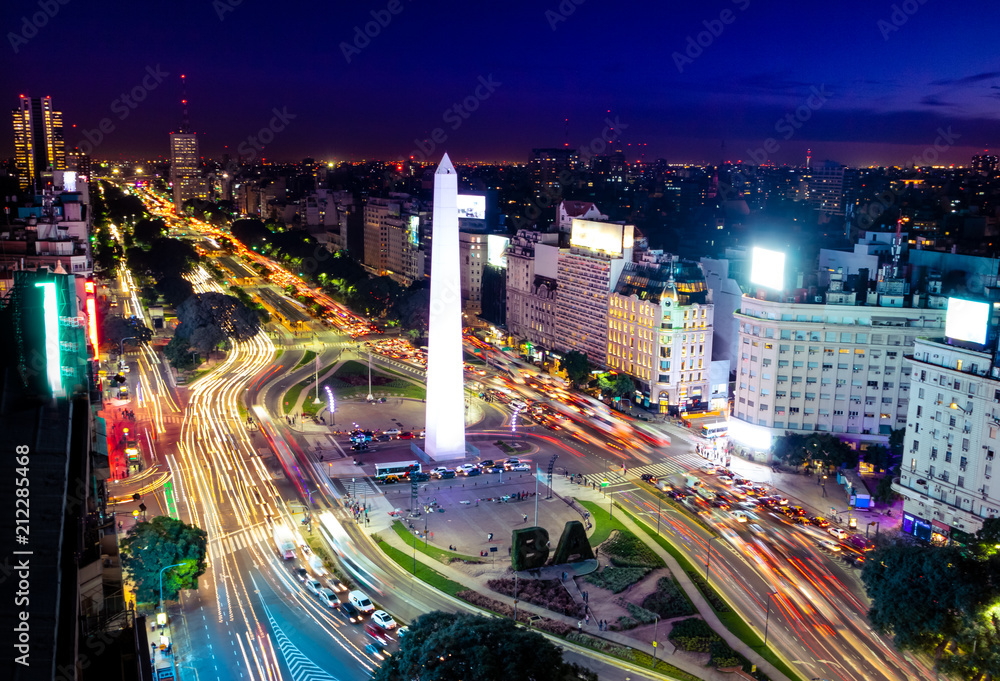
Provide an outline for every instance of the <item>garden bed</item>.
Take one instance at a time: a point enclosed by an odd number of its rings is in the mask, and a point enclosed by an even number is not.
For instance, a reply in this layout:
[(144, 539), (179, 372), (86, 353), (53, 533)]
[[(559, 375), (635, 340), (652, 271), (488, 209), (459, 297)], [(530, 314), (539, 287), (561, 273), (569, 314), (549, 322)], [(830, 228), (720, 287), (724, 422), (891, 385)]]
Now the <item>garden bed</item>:
[[(516, 598), (539, 606), (560, 614), (579, 618), (584, 616), (584, 606), (575, 602), (563, 585), (557, 580), (544, 580), (524, 579), (518, 580)], [(515, 580), (510, 578), (490, 579), (486, 584), (490, 589), (511, 597), (515, 597)]]
[(649, 573), (651, 569), (644, 567), (623, 567), (607, 566), (599, 571), (591, 573), (584, 578), (586, 582), (593, 584), (600, 588), (606, 589), (614, 593), (620, 593), (639, 581)]

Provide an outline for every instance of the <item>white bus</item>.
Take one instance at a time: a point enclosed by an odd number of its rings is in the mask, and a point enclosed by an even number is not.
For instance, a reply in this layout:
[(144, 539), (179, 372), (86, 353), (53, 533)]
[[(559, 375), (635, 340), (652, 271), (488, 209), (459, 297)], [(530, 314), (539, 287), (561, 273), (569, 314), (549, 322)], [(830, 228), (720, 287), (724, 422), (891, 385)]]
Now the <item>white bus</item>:
[(375, 480), (383, 480), (390, 475), (394, 475), (400, 478), (406, 478), (412, 473), (417, 473), (421, 472), (421, 463), (415, 461), (405, 462), (383, 463), (375, 465)]
[(725, 437), (728, 433), (728, 421), (722, 420), (713, 422), (701, 424), (700, 430), (700, 434), (707, 439), (715, 439), (721, 437)]

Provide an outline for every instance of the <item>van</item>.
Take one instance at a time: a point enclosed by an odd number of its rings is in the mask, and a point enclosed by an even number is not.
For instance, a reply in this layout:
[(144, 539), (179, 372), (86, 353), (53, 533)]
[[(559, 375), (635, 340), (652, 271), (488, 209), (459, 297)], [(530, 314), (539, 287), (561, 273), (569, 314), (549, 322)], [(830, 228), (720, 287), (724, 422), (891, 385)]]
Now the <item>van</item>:
[(369, 613), (374, 611), (375, 609), (374, 605), (367, 595), (365, 595), (361, 590), (354, 590), (348, 593), (348, 601), (357, 608), (361, 613)]
[(326, 606), (330, 608), (336, 608), (340, 605), (339, 600), (331, 589), (323, 587), (318, 590), (316, 594), (320, 601)]

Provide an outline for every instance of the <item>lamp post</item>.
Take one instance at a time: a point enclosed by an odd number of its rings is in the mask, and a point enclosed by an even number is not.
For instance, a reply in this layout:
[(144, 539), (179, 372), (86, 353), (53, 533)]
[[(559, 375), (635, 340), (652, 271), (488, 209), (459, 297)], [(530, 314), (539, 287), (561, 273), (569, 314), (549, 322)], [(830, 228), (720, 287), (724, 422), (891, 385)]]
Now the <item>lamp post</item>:
[(653, 657), (653, 668), (655, 669), (658, 644), (656, 635), (658, 624), (660, 618), (657, 614), (654, 624), (653, 649), (654, 650)]
[(657, 494), (657, 501), (658, 505), (657, 512), (657, 525), (656, 532), (659, 536), (660, 527), (661, 505), (661, 498)]
[[(162, 617), (164, 613), (163, 608), (163, 589), (162, 582), (163, 572), (168, 569), (175, 567), (183, 566), (185, 564), (175, 564), (166, 566), (159, 571), (160, 602), (160, 613)], [(165, 617), (163, 617), (164, 621), (165, 624)]]
[(778, 591), (768, 591), (767, 613), (765, 623), (765, 629), (764, 644), (766, 648), (768, 635), (769, 615), (772, 597), (777, 595)]
[(706, 582), (710, 582), (710, 571), (711, 549), (711, 542), (718, 538), (720, 535), (715, 535), (708, 540), (707, 545), (707, 552), (706, 575)]

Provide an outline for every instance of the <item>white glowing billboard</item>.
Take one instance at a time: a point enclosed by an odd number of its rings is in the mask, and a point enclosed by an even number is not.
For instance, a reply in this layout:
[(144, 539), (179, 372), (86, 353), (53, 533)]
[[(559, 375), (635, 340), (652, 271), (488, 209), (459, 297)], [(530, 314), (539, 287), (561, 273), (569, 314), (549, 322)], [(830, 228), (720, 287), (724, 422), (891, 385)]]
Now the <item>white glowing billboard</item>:
[(458, 195), (457, 199), (458, 217), (464, 219), (470, 219), (485, 220), (486, 216), (486, 200), (485, 196), (479, 195)]
[(509, 237), (498, 235), (487, 235), (487, 252), (488, 264), (505, 269), (507, 268), (507, 263), (506, 250), (510, 241)]
[(990, 313), (990, 303), (962, 299), (953, 297), (948, 299), (945, 335), (949, 338), (985, 345), (986, 344)]
[(625, 249), (633, 248), (634, 242), (633, 225), (626, 225), (578, 219), (573, 219), (571, 232), (570, 245), (603, 252), (614, 257), (621, 257)]
[(757, 247), (753, 247), (752, 252), (750, 282), (768, 288), (779, 290), (784, 290), (785, 253)]

